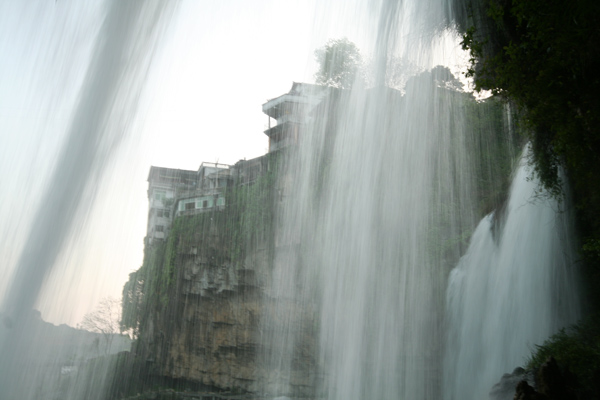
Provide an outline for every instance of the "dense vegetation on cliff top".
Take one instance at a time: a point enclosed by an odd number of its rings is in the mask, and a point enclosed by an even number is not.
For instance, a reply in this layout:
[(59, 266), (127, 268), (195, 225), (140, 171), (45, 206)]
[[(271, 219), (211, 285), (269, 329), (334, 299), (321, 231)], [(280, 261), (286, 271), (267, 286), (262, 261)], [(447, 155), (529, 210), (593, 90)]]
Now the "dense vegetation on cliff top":
[(579, 213), (587, 257), (593, 262), (600, 261), (600, 98), (598, 94), (600, 87), (600, 27), (600, 3), (588, 0), (577, 0), (567, 6), (561, 1), (503, 0), (482, 0), (476, 4), (471, 3), (459, 23), (459, 28), (464, 32), (463, 47), (471, 52), (471, 68), (468, 75), (474, 76), (476, 89), (486, 89), (513, 102), (521, 112), (520, 122), (531, 141), (535, 172), (552, 193), (558, 193), (562, 187), (559, 169), (564, 167), (572, 184)]
[(527, 369), (537, 370), (546, 362), (549, 357), (554, 357), (559, 365), (568, 367), (568, 372), (564, 370), (564, 382), (569, 392), (581, 399), (596, 399), (600, 393), (600, 318), (596, 317), (586, 318), (578, 324), (560, 331), (547, 340), (541, 345), (536, 346), (536, 350), (530, 358), (527, 364)]

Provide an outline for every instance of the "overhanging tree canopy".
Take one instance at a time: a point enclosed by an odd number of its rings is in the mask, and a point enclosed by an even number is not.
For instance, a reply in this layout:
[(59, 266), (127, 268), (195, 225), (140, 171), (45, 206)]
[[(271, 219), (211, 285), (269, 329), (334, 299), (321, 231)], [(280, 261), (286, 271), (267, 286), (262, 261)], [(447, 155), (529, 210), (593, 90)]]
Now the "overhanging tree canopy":
[(322, 48), (315, 50), (315, 57), (319, 65), (315, 78), (317, 84), (341, 88), (351, 88), (355, 82), (364, 80), (363, 75), (363, 59), (357, 46), (346, 38), (340, 39), (330, 39)]

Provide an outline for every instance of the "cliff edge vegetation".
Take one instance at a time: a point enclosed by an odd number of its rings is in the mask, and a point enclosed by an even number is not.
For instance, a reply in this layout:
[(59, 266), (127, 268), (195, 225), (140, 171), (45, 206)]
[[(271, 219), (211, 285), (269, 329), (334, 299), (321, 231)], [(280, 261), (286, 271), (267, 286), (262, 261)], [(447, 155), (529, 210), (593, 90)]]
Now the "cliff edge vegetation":
[(467, 0), (455, 2), (458, 29), (463, 35), (462, 48), (471, 52), (469, 75), (473, 78), (477, 90), (486, 90), (516, 105), (519, 115), (518, 122), (531, 143), (532, 163), (535, 173), (549, 192), (556, 195), (566, 188), (567, 179), (574, 198), (582, 242), (581, 251), (581, 263), (587, 288), (587, 307), (593, 316), (588, 321), (560, 332), (534, 350), (529, 367), (538, 367), (549, 356), (554, 357), (562, 367), (569, 368), (583, 386), (580, 392), (588, 393), (585, 398), (600, 398), (600, 389), (591, 387), (590, 376), (598, 377), (600, 354), (597, 350), (599, 321), (597, 312), (600, 306), (600, 98), (600, 46), (600, 3), (590, 0), (576, 0), (567, 4), (561, 1), (523, 0)]

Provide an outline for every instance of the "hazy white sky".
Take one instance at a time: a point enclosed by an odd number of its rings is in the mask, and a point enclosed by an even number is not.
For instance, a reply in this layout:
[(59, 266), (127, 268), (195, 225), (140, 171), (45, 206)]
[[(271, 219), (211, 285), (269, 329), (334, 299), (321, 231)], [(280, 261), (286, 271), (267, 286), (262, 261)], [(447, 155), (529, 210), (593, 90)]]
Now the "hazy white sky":
[[(131, 131), (108, 163), (108, 171), (95, 183), (96, 199), (85, 202), (91, 211), (84, 222), (85, 229), (72, 237), (49, 278), (38, 306), (46, 320), (74, 324), (102, 298), (108, 295), (118, 297), (129, 274), (141, 265), (147, 213), (146, 180), (150, 165), (196, 170), (202, 161), (233, 164), (240, 159), (257, 157), (265, 153), (268, 145), (264, 131), (267, 119), (260, 109), (263, 103), (288, 91), (294, 81), (312, 82), (315, 68), (313, 52), (330, 38), (349, 37), (369, 56), (369, 45), (374, 39), (377, 1), (337, 0), (324, 1), (308, 0), (189, 0), (181, 2), (164, 37), (149, 76), (137, 115), (130, 122)], [(102, 1), (62, 0), (4, 0), (0, 5), (0, 140), (0, 295), (5, 289), (12, 269), (21, 250), (27, 245), (24, 240), (34, 210), (43, 204), (42, 193), (68, 124), (95, 37), (102, 22), (104, 7)]]

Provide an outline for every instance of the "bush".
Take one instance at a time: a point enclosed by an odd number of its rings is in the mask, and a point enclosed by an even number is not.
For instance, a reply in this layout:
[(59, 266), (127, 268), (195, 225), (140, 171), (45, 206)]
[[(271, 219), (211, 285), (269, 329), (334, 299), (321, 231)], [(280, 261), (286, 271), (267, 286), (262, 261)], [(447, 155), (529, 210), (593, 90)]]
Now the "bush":
[(600, 395), (598, 386), (600, 375), (600, 315), (595, 315), (567, 329), (563, 329), (545, 341), (543, 345), (538, 345), (528, 361), (526, 367), (528, 369), (538, 369), (550, 356), (554, 357), (559, 365), (574, 375), (577, 381), (577, 390), (582, 398), (596, 398)]
[[(570, 182), (578, 215), (579, 228), (585, 245), (582, 251), (583, 263), (586, 267), (586, 281), (590, 283), (591, 300), (596, 308), (600, 308), (600, 260), (597, 249), (600, 242), (600, 132), (600, 46), (600, 2), (589, 0), (575, 0), (569, 4), (556, 0), (482, 0), (471, 3), (470, 14), (463, 12), (457, 24), (463, 35), (463, 48), (471, 51), (471, 66), (468, 74), (473, 76), (476, 88), (490, 90), (496, 95), (508, 99), (518, 107), (521, 124), (531, 143), (533, 169), (548, 192), (556, 195), (565, 189), (559, 171), (564, 169)], [(466, 10), (465, 2), (457, 1)]]

